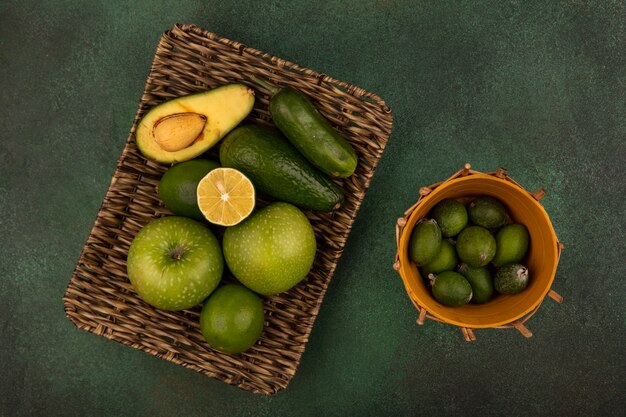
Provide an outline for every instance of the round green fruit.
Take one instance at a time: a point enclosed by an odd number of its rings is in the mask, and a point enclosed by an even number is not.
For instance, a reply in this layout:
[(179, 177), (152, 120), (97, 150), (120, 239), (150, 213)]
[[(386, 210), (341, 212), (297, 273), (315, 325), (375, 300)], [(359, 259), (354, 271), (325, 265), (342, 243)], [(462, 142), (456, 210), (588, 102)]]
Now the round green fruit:
[(497, 272), (494, 279), (494, 286), (497, 291), (502, 294), (516, 294), (525, 289), (528, 283), (529, 276), (528, 269), (524, 266), (520, 264), (508, 264), (501, 267)]
[(453, 199), (448, 199), (440, 202), (432, 209), (432, 216), (437, 222), (444, 237), (454, 237), (464, 229), (468, 222), (468, 214), (465, 206), (461, 203)]
[(498, 267), (509, 263), (516, 263), (521, 261), (527, 252), (529, 244), (529, 235), (526, 227), (520, 224), (513, 224), (505, 226), (499, 230), (495, 237), (497, 246), (496, 253), (492, 261), (493, 264)]
[(438, 302), (447, 306), (454, 307), (466, 304), (471, 300), (473, 294), (471, 285), (463, 275), (453, 271), (446, 271), (436, 276), (433, 283), (432, 288), (433, 295)]
[(226, 229), (223, 240), (224, 256), (229, 269), (240, 282), (257, 293), (267, 295), (277, 294), (288, 290), (305, 278), (310, 270), (314, 260), (316, 251), (316, 243), (314, 231), (306, 216), (295, 206), (282, 202), (276, 202), (254, 213), (241, 223)]
[(457, 265), (458, 261), (456, 250), (453, 244), (446, 239), (441, 242), (441, 247), (439, 253), (433, 261), (422, 268), (423, 275), (427, 276), (432, 273), (437, 274), (446, 271), (455, 269)]
[(458, 254), (462, 261), (474, 267), (481, 267), (487, 265), (495, 255), (496, 249), (496, 241), (490, 232), (485, 228), (477, 226), (470, 226), (463, 230), (458, 237), (456, 245)]
[(489, 301), (492, 297), (494, 289), (493, 279), (487, 269), (483, 267), (474, 268), (464, 263), (459, 267), (459, 271), (468, 281), (472, 287), (473, 295), (471, 301), (473, 303), (480, 304)]
[(223, 272), (223, 259), (219, 242), (210, 230), (200, 223), (184, 217), (165, 217), (151, 222), (140, 230), (131, 243), (127, 259), (127, 271), (129, 279), (135, 290), (142, 299), (153, 306), (165, 310), (175, 311), (190, 308), (200, 303), (217, 287)]
[(476, 198), (470, 203), (468, 211), (470, 221), (475, 225), (487, 228), (496, 228), (501, 226), (504, 224), (506, 216), (506, 210), (503, 204), (498, 200), (492, 197), (486, 196), (481, 196)]
[(442, 237), (441, 231), (436, 221), (432, 219), (428, 220), (422, 220), (416, 224), (412, 232), (409, 243), (409, 257), (418, 265), (426, 265), (435, 259), (441, 247)]
[(205, 177), (207, 173), (216, 168), (220, 168), (220, 164), (212, 160), (200, 159), (197, 159), (185, 162), (182, 162), (171, 167), (164, 173), (158, 185), (157, 190), (159, 197), (163, 202), (167, 208), (177, 215), (191, 218), (203, 221), (205, 219), (198, 206), (197, 201), (197, 187), (200, 180)]
[(239, 353), (247, 350), (254, 345), (262, 333), (264, 324), (264, 313), (262, 300), (254, 293), (242, 285), (228, 284), (216, 290), (204, 304), (200, 317), (200, 326), (202, 334), (211, 347), (222, 352), (232, 354)]

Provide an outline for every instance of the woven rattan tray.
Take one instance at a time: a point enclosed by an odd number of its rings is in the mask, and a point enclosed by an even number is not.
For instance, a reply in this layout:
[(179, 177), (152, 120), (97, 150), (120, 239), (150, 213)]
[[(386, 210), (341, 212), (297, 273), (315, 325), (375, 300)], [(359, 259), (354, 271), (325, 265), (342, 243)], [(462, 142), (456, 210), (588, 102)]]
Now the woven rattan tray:
[[(296, 371), (326, 290), (375, 169), (392, 129), (391, 111), (379, 97), (360, 88), (226, 39), (191, 25), (176, 25), (161, 37), (132, 129), (90, 235), (75, 268), (64, 298), (65, 313), (77, 327), (119, 342), (255, 393), (272, 394), (287, 386)], [(359, 156), (359, 164), (354, 176), (338, 182), (346, 193), (346, 205), (334, 213), (306, 212), (314, 227), (318, 243), (316, 260), (308, 278), (287, 293), (265, 298), (266, 323), (263, 335), (255, 346), (244, 354), (228, 355), (214, 351), (203, 340), (198, 323), (199, 307), (181, 312), (166, 312), (151, 307), (139, 299), (127, 279), (126, 270), (127, 251), (134, 235), (151, 220), (170, 213), (158, 199), (155, 188), (166, 167), (145, 159), (136, 148), (134, 134), (137, 123), (146, 110), (165, 100), (233, 82), (244, 83), (256, 89), (256, 104), (247, 121), (270, 123), (268, 112), (268, 92), (253, 84), (248, 77), (252, 74), (280, 86), (293, 86), (313, 99), (317, 107), (353, 145)]]

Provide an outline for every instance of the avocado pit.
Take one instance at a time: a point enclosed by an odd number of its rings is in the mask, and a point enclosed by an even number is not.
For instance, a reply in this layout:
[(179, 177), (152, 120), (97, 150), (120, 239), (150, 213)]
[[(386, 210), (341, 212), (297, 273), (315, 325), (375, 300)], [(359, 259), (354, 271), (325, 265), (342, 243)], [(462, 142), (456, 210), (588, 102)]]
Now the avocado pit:
[(153, 130), (154, 139), (161, 149), (170, 152), (175, 152), (185, 148), (192, 144), (201, 134), (206, 124), (207, 120), (206, 116), (197, 113), (188, 112), (177, 113), (166, 116), (157, 121), (154, 125)]

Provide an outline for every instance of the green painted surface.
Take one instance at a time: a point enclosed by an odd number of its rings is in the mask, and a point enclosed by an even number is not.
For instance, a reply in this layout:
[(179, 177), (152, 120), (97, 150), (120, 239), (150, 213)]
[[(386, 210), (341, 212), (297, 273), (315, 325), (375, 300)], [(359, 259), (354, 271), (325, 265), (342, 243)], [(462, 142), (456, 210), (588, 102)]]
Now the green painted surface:
[[(0, 3), (0, 101), (0, 227), (2, 231), (0, 267), (0, 415), (221, 416), (563, 415), (619, 415), (624, 409), (623, 389), (626, 379), (626, 273), (624, 260), (626, 132), (626, 34), (623, 1), (513, 2), (334, 1), (296, 2), (212, 1), (92, 2), (70, 1), (4, 1)], [(71, 273), (94, 220), (130, 128), (160, 33), (177, 22), (188, 22), (376, 92), (388, 102), (395, 115), (394, 132), (359, 215), (294, 380), (288, 388), (271, 397), (254, 395), (127, 347), (77, 329), (65, 318), (61, 300)], [(544, 202), (561, 240), (567, 244), (553, 287), (566, 298), (562, 306), (548, 300), (528, 324), (535, 336), (527, 341), (514, 331), (479, 330), (477, 343), (465, 343), (456, 329), (432, 322), (418, 328), (415, 313), (391, 264), (395, 252), (393, 222), (415, 200), (418, 187), (443, 179), (468, 161), (481, 171), (503, 166), (529, 190), (544, 186), (549, 193)]]

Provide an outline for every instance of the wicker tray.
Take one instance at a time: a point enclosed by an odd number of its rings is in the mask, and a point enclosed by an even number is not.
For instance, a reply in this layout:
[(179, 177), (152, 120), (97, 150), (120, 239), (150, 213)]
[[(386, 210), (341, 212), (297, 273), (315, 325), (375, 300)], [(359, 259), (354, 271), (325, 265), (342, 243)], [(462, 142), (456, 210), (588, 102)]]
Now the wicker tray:
[[(392, 129), (392, 112), (379, 97), (360, 88), (226, 39), (191, 25), (176, 25), (161, 37), (134, 123), (92, 230), (76, 266), (64, 297), (65, 314), (77, 327), (119, 342), (255, 393), (271, 394), (286, 387), (295, 373), (325, 293), (365, 193)], [(245, 83), (256, 90), (256, 105), (247, 120), (262, 123), (271, 123), (268, 113), (268, 92), (259, 88), (246, 77), (251, 74), (281, 86), (290, 85), (312, 97), (317, 107), (343, 134), (353, 145), (359, 156), (357, 171), (351, 178), (336, 182), (343, 187), (347, 198), (345, 206), (334, 213), (306, 212), (316, 232), (318, 251), (312, 271), (304, 281), (288, 292), (265, 299), (266, 323), (263, 335), (255, 346), (244, 354), (228, 355), (214, 351), (205, 343), (199, 330), (199, 307), (181, 312), (166, 312), (151, 307), (138, 298), (127, 279), (126, 270), (127, 251), (134, 235), (153, 219), (170, 214), (157, 197), (155, 188), (166, 167), (145, 159), (136, 148), (134, 134), (137, 123), (146, 110), (165, 100), (233, 82)]]

